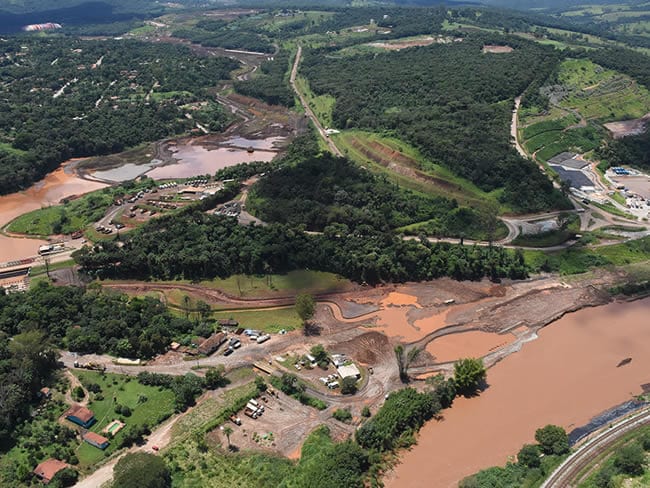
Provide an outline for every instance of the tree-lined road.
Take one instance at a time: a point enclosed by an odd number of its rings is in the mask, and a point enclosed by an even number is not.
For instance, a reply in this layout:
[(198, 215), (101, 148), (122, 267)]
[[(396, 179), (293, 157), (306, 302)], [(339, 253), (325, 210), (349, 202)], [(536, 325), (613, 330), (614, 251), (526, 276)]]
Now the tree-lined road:
[(321, 137), (327, 145), (331, 152), (337, 156), (341, 157), (343, 156), (341, 152), (329, 137), (318, 119), (315, 115), (301, 92), (297, 88), (295, 82), (299, 65), (301, 60), (302, 50), (301, 46), (298, 46), (290, 77), (290, 83), (292, 88), (299, 99), (305, 111), (306, 115), (310, 118), (317, 129)]

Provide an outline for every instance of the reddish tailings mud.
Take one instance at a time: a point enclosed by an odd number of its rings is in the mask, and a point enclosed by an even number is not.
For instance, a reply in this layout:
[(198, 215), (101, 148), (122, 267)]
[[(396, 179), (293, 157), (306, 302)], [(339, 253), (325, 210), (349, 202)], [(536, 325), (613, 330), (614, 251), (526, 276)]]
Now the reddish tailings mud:
[[(105, 184), (84, 180), (65, 170), (72, 162), (68, 162), (42, 180), (25, 191), (0, 197), (0, 228), (4, 227), (10, 221), (23, 214), (47, 206), (59, 204), (61, 199), (75, 195), (79, 195), (105, 187)], [(37, 239), (23, 238), (0, 235), (0, 262), (22, 259), (37, 255), (38, 247), (47, 243)]]
[[(522, 350), (505, 358), (488, 371), (488, 389), (474, 399), (457, 398), (452, 408), (444, 411), (444, 420), (428, 422), (421, 431), (417, 445), (402, 456), (401, 463), (386, 478), (386, 487), (429, 487), (444, 488), (456, 486), (462, 478), (484, 468), (494, 465), (502, 465), (526, 443), (533, 442), (535, 429), (550, 423), (560, 425), (570, 430), (586, 423), (597, 414), (640, 393), (642, 384), (650, 383), (650, 323), (647, 318), (650, 307), (650, 298), (629, 303), (613, 303), (568, 314), (541, 330), (537, 340), (524, 344)], [(617, 368), (622, 359), (632, 358), (631, 363)]]

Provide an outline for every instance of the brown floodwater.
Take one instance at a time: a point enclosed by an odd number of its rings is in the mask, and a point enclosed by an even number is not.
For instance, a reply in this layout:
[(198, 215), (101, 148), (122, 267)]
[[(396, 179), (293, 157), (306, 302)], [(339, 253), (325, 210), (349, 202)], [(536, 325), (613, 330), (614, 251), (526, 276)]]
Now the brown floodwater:
[[(10, 221), (23, 214), (44, 207), (59, 204), (61, 199), (75, 195), (79, 195), (105, 187), (106, 185), (102, 183), (84, 180), (65, 170), (73, 161), (70, 161), (25, 191), (3, 196), (0, 196), (0, 227), (4, 227)], [(27, 258), (37, 255), (38, 247), (47, 242), (37, 239), (14, 237), (0, 235), (0, 262), (4, 262)]]
[(428, 317), (413, 321), (409, 321), (409, 312), (413, 310), (423, 308), (418, 302), (417, 296), (396, 292), (391, 292), (388, 296), (381, 301), (382, 309), (375, 315), (377, 318), (377, 329), (389, 337), (397, 339), (400, 341), (410, 343), (421, 339), (425, 336), (447, 325), (446, 317), (450, 309), (446, 309), (439, 313)]
[(468, 357), (482, 357), (502, 347), (514, 342), (515, 336), (511, 334), (500, 334), (477, 331), (471, 331), (462, 333), (448, 335), (435, 339), (426, 346), (426, 351), (435, 357), (436, 363), (448, 362)]
[(256, 150), (249, 152), (245, 149), (230, 147), (222, 147), (211, 149), (198, 145), (184, 144), (175, 145), (174, 157), (179, 163), (154, 168), (146, 174), (150, 177), (156, 179), (184, 178), (208, 174), (213, 174), (220, 169), (246, 162), (259, 161), (269, 162), (278, 154), (274, 151), (264, 150)]
[[(588, 422), (592, 417), (640, 393), (642, 384), (650, 383), (650, 298), (629, 303), (614, 303), (569, 314), (544, 328), (537, 340), (525, 344), (520, 352), (511, 355), (488, 370), (489, 387), (476, 398), (458, 398), (451, 409), (443, 411), (444, 420), (427, 422), (419, 434), (417, 446), (401, 455), (401, 463), (386, 478), (386, 487), (429, 487), (444, 488), (456, 486), (462, 478), (486, 467), (503, 464), (520, 449), (523, 444), (533, 442), (535, 429), (550, 423), (563, 426), (569, 431)], [(617, 367), (620, 361), (629, 357), (633, 359), (628, 365)]]

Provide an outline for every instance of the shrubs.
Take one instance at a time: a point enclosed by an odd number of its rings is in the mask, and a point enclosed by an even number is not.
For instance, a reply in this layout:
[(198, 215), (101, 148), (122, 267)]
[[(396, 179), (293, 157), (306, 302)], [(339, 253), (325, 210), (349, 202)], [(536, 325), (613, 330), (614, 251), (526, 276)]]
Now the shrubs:
[(352, 419), (352, 415), (349, 409), (338, 409), (333, 412), (332, 417), (337, 420), (341, 422), (348, 423), (350, 423)]
[(618, 471), (627, 475), (636, 476), (640, 475), (644, 473), (645, 455), (643, 447), (637, 442), (633, 442), (619, 449), (614, 459), (614, 466)]
[(374, 417), (363, 425), (356, 433), (356, 440), (364, 448), (385, 451), (393, 449), (399, 442), (400, 437), (411, 432), (416, 431), (428, 420), (439, 411), (439, 406), (429, 393), (418, 393), (414, 388), (407, 388), (391, 393), (384, 404)]
[(341, 383), (341, 394), (347, 394), (354, 395), (357, 391), (357, 381), (356, 377), (352, 376), (344, 377)]
[(538, 428), (535, 434), (535, 440), (538, 442), (543, 453), (548, 455), (552, 454), (561, 455), (569, 452), (569, 439), (567, 434), (563, 428), (553, 425), (548, 425), (539, 429)]
[(454, 364), (454, 382), (458, 393), (468, 396), (475, 395), (480, 386), (484, 383), (486, 376), (486, 371), (481, 359), (465, 358), (466, 359), (461, 359)]

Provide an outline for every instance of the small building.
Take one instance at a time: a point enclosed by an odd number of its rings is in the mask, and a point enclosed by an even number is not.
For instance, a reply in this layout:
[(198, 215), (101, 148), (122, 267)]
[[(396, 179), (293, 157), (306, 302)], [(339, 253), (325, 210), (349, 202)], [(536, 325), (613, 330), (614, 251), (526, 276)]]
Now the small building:
[(179, 349), (181, 345), (177, 342), (172, 342), (170, 345), (170, 350), (175, 351), (177, 351)]
[(58, 472), (69, 467), (70, 467), (67, 463), (53, 458), (51, 458), (41, 463), (35, 468), (33, 472), (44, 484), (48, 484)]
[(50, 399), (52, 394), (50, 388), (46, 387), (44, 387), (39, 390), (39, 395), (41, 399)]
[(351, 364), (339, 366), (337, 369), (337, 371), (342, 380), (348, 377), (354, 377), (357, 379), (361, 379), (361, 374), (357, 366), (352, 363)]
[(102, 450), (106, 449), (108, 447), (109, 443), (108, 439), (98, 434), (89, 431), (82, 436), (83, 440), (88, 443)]
[(239, 322), (233, 319), (219, 319), (218, 321), (218, 325), (222, 327), (237, 327), (239, 326)]
[(333, 364), (338, 368), (340, 366), (344, 365), (348, 360), (346, 356), (342, 354), (332, 354), (331, 356)]
[(226, 340), (226, 334), (222, 332), (214, 334), (200, 344), (197, 349), (198, 353), (204, 355), (209, 355), (216, 351)]
[(82, 427), (87, 428), (94, 424), (96, 420), (93, 412), (87, 408), (80, 405), (73, 406), (64, 413), (64, 417), (68, 420)]

